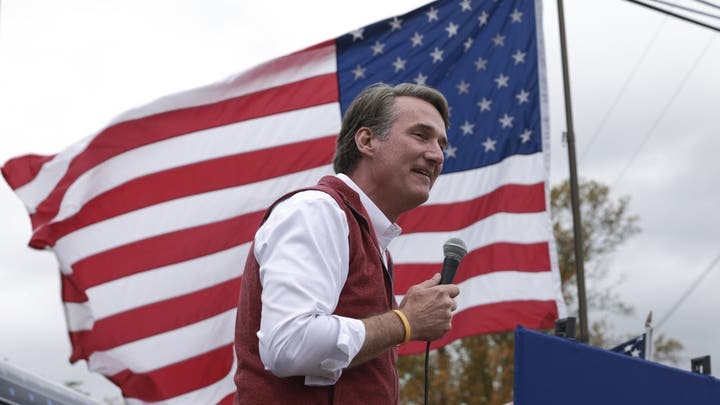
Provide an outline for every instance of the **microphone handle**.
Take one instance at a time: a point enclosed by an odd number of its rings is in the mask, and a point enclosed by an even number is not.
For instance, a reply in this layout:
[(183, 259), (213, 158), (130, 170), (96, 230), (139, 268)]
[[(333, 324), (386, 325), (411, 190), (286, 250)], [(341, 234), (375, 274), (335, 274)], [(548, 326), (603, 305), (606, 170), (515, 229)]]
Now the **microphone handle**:
[(453, 281), (456, 272), (460, 262), (455, 258), (448, 256), (444, 258), (443, 266), (441, 274), (441, 279), (440, 284), (451, 284)]

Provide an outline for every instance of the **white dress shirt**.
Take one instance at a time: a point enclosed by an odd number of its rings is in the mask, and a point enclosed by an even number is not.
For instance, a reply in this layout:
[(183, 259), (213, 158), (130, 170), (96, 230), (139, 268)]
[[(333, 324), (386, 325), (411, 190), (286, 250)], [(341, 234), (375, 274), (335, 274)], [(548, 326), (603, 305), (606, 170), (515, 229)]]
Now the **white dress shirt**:
[[(345, 214), (332, 197), (321, 191), (312, 190), (297, 193), (276, 206), (267, 220), (256, 233), (253, 253), (260, 267), (259, 274), (262, 287), (262, 307), (260, 328), (258, 332), (260, 357), (266, 369), (281, 377), (299, 375), (305, 376), (305, 385), (333, 385), (361, 349), (365, 336), (365, 328), (361, 320), (334, 315), (341, 291), (347, 279), (349, 264), (349, 228)], [(358, 193), (375, 231), (385, 261), (385, 250), (392, 239), (400, 233), (400, 227), (391, 222), (359, 187), (346, 175), (338, 173), (337, 177)]]

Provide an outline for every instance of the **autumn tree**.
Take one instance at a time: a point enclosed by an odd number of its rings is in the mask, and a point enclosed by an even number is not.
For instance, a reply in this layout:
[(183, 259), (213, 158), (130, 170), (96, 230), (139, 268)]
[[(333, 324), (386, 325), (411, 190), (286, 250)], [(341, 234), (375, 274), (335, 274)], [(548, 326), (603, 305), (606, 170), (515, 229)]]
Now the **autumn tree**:
[[(506, 332), (468, 337), (432, 352), (430, 356), (430, 380), (429, 402), (435, 404), (503, 404), (512, 401), (514, 355), (514, 332)], [(586, 181), (579, 186), (583, 239), (583, 248), (588, 286), (588, 307), (592, 312), (601, 309), (607, 314), (631, 314), (632, 308), (621, 301), (611, 288), (595, 288), (603, 281), (607, 281), (609, 268), (606, 261), (622, 243), (640, 231), (637, 217), (628, 213), (629, 198), (625, 196), (613, 201), (608, 187), (598, 182)], [(575, 263), (569, 183), (567, 181), (551, 189), (551, 212), (559, 266), (564, 296), (567, 304), (571, 308), (577, 305), (577, 295), (575, 281)], [(402, 403), (423, 404), (424, 354), (400, 358), (398, 366), (400, 373)], [(591, 344), (603, 347), (611, 340), (612, 329), (601, 317), (590, 325)], [(655, 349), (660, 359), (671, 360), (682, 347), (678, 342), (661, 335), (656, 341)]]

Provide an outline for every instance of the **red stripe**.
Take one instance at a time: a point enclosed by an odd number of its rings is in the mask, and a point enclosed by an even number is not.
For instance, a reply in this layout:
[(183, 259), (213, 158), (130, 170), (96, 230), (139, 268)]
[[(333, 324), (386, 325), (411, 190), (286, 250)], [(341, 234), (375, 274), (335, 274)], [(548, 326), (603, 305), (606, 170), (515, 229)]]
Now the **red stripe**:
[[(551, 267), (549, 252), (549, 246), (547, 242), (541, 242), (532, 244), (498, 243), (486, 246), (469, 252), (458, 267), (454, 282), (458, 283), (476, 276), (489, 273), (508, 270), (528, 272), (535, 272), (550, 271)], [(404, 294), (411, 286), (422, 282), (430, 278), (436, 273), (440, 272), (442, 263), (408, 263), (394, 265), (395, 277), (394, 289), (396, 294)]]
[(86, 294), (84, 289), (78, 285), (74, 277), (70, 275), (61, 274), (61, 284), (62, 298), (63, 302), (76, 303), (83, 303), (89, 300)]
[(32, 155), (26, 155), (8, 160), (2, 168), (2, 174), (9, 186), (14, 190), (19, 188), (32, 181), (37, 175), (44, 164), (53, 159), (55, 155), (48, 156)]
[(234, 403), (235, 391), (224, 398), (219, 402), (218, 401), (218, 405), (231, 405)]
[(93, 139), (83, 152), (74, 158), (69, 167), (67, 172), (47, 198), (37, 207), (35, 215), (30, 216), (34, 229), (55, 217), (67, 188), (83, 173), (110, 158), (135, 148), (177, 136), (259, 117), (335, 102), (338, 97), (337, 80), (334, 74), (326, 74), (286, 85), (206, 105), (175, 110), (116, 124), (107, 128)]
[(138, 209), (178, 198), (252, 183), (332, 163), (336, 134), (326, 137), (257, 151), (214, 159), (147, 175), (130, 181), (99, 195), (86, 203), (76, 214), (60, 222), (52, 223), (35, 231), (30, 243), (35, 247), (53, 246), (57, 240), (70, 233), (85, 226)]
[[(177, 263), (218, 252), (247, 242), (252, 239), (264, 213), (260, 211), (217, 222), (181, 230), (135, 242), (102, 252), (79, 261), (72, 266), (76, 282), (85, 290), (94, 286), (123, 277), (171, 264)], [(242, 262), (238, 267), (238, 272), (241, 271)]]
[[(445, 345), (463, 337), (480, 334), (493, 333), (512, 330), (519, 325), (532, 329), (550, 329), (554, 327), (554, 322), (558, 315), (555, 301), (510, 301), (473, 307), (458, 313), (453, 316), (451, 331), (441, 339), (436, 340), (431, 343), (431, 348), (434, 349)], [(399, 354), (404, 355), (423, 353), (427, 343), (419, 341), (413, 341), (399, 348)]]
[(445, 204), (437, 204), (419, 207), (402, 216), (398, 222), (404, 233), (427, 232), (440, 232), (461, 229), (487, 217), (500, 212), (522, 213), (545, 212), (545, 196), (544, 183), (538, 183), (533, 185), (508, 185), (502, 186), (487, 194), (472, 200)]
[(211, 287), (173, 298), (140, 307), (95, 321), (91, 330), (79, 332), (69, 332), (73, 348), (71, 363), (80, 359), (87, 359), (93, 352), (109, 350), (115, 347), (199, 322), (237, 307), (241, 282), (241, 278), (237, 277)]
[(126, 370), (109, 377), (112, 382), (121, 387), (123, 397), (138, 399), (147, 402), (153, 402), (165, 400), (205, 387), (222, 379), (231, 371), (233, 360), (232, 343), (218, 348), (198, 356), (146, 373), (136, 373)]

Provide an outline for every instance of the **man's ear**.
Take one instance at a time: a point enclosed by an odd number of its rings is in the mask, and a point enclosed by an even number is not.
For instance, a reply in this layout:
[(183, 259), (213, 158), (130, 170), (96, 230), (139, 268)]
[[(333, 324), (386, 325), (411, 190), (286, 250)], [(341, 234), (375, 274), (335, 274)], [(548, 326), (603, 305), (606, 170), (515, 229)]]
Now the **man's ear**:
[(361, 127), (355, 134), (355, 140), (356, 146), (360, 154), (363, 155), (371, 156), (374, 154), (375, 144), (377, 139), (369, 128)]

